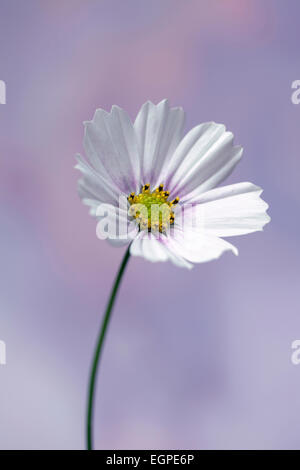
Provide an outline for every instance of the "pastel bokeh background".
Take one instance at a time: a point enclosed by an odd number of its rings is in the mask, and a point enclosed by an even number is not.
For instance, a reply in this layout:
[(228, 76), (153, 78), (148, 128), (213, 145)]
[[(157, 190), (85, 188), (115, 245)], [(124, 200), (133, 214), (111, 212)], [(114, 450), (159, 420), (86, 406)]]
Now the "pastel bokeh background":
[(97, 106), (109, 109), (113, 103), (125, 108), (133, 119), (142, 103), (150, 99), (156, 103), (167, 96), (173, 106), (182, 105), (187, 113), (187, 129), (203, 121), (224, 122), (235, 134), (235, 142), (244, 146), (244, 159), (227, 182), (251, 181), (263, 187), (272, 221), (262, 233), (231, 239), (241, 252), (238, 258), (226, 253), (219, 261), (196, 266), (191, 272), (166, 264), (152, 264), (137, 258), (131, 260), (113, 315), (98, 382), (96, 417), (96, 448), (151, 449), (262, 449), (300, 449), (300, 367), (291, 363), (291, 342), (300, 338), (299, 296), (299, 241), (300, 105), (291, 104), (291, 82), (300, 78), (299, 29), (300, 3), (296, 0), (188, 0), (26, 0), (0, 0), (0, 77), (7, 85), (7, 105), (0, 105), (0, 207), (1, 223), (0, 338), (7, 344), (7, 364), (0, 367), (0, 449), (80, 449), (84, 447), (84, 421), (87, 377), (96, 337), (112, 281), (124, 252), (96, 239), (95, 224), (75, 192), (79, 174), (74, 169), (74, 154), (82, 151), (83, 121), (91, 119)]

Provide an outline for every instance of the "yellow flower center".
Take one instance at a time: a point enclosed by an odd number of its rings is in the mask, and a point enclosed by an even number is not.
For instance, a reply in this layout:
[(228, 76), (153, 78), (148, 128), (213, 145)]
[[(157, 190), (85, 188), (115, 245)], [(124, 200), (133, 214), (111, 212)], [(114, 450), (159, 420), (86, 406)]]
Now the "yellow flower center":
[(177, 197), (172, 201), (168, 201), (169, 191), (165, 191), (163, 184), (161, 184), (151, 192), (150, 188), (150, 184), (145, 184), (142, 189), (141, 193), (138, 194), (132, 193), (127, 197), (130, 205), (129, 214), (134, 217), (139, 225), (140, 230), (157, 231), (162, 233), (166, 231), (169, 226), (174, 224), (175, 216), (171, 208), (179, 202), (179, 198)]

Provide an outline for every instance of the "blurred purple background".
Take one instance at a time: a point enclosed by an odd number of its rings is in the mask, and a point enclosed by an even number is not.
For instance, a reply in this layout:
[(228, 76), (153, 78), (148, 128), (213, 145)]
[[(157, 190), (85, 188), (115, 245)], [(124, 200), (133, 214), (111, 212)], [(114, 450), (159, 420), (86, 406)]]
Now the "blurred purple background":
[(244, 159), (227, 182), (251, 181), (263, 187), (272, 222), (262, 233), (231, 239), (241, 252), (238, 258), (226, 253), (219, 261), (195, 266), (191, 272), (166, 264), (151, 264), (139, 258), (131, 259), (110, 326), (98, 382), (96, 417), (96, 448), (177, 449), (300, 448), (300, 366), (291, 364), (291, 342), (300, 338), (299, 296), (299, 179), (300, 107), (291, 103), (291, 83), (300, 77), (299, 46), (300, 1), (254, 0), (201, 1), (153, 0), (149, 2), (137, 0), (0, 0), (0, 77), (7, 85), (7, 105), (0, 105), (0, 164), (1, 256), (0, 337), (7, 345), (7, 366), (0, 366), (0, 448), (5, 449), (76, 449), (84, 447), (84, 423), (87, 377), (98, 330), (113, 278), (124, 252), (96, 239), (96, 224), (78, 198), (76, 188), (79, 173), (73, 169), (75, 152), (82, 152), (83, 121), (90, 119), (98, 106), (109, 110), (113, 103), (125, 108), (133, 119), (142, 103), (149, 99), (156, 103), (167, 96), (173, 106), (182, 105), (187, 113), (187, 129), (203, 121), (223, 122), (235, 135), (235, 142), (244, 146)]

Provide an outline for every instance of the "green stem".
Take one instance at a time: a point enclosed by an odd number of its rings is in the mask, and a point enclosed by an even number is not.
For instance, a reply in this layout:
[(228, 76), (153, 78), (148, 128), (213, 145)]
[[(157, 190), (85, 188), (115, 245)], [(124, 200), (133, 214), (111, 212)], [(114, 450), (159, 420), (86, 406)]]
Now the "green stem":
[(113, 286), (102, 323), (94, 355), (90, 376), (88, 394), (86, 433), (88, 451), (93, 449), (93, 417), (95, 397), (95, 390), (97, 371), (105, 337), (111, 314), (116, 296), (128, 261), (130, 256), (130, 252), (128, 247), (121, 264)]

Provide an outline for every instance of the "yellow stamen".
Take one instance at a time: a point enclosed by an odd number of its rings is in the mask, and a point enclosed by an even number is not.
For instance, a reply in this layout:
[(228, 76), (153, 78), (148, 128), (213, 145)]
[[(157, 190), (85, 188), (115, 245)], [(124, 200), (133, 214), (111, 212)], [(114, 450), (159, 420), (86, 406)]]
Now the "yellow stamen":
[(170, 203), (173, 205), (179, 204), (178, 203), (179, 201), (179, 197), (177, 197)]
[(167, 200), (171, 192), (163, 190), (165, 185), (161, 184), (151, 192), (149, 182), (142, 187), (142, 191), (137, 196), (133, 191), (128, 197), (128, 201), (130, 205), (129, 211), (129, 215), (135, 218), (141, 231), (142, 230), (165, 232), (169, 226), (174, 224), (175, 218), (175, 214), (171, 211), (171, 207), (179, 202), (179, 198), (177, 197), (171, 202)]

